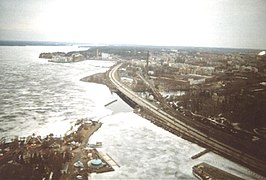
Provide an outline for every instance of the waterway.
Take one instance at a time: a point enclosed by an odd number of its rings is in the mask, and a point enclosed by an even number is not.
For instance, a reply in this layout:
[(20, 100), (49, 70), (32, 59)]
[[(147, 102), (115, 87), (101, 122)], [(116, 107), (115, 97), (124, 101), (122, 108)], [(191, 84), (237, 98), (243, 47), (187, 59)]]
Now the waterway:
[(52, 47), (32, 46), (2, 47), (0, 49), (0, 65), (1, 69), (0, 74), (0, 129), (1, 137), (12, 137), (16, 135), (25, 136), (33, 133), (42, 134), (46, 134), (52, 132), (56, 135), (64, 134), (66, 128), (69, 128), (69, 124), (79, 118), (88, 117), (97, 118), (111, 114), (111, 111), (102, 106), (112, 98), (111, 93), (107, 87), (102, 85), (82, 82), (78, 79), (99, 72), (105, 72), (115, 62), (99, 61), (86, 61), (70, 64), (50, 63), (45, 59), (39, 59), (38, 57), (41, 52), (48, 52), (61, 51), (66, 52), (79, 49), (77, 47), (57, 46)]

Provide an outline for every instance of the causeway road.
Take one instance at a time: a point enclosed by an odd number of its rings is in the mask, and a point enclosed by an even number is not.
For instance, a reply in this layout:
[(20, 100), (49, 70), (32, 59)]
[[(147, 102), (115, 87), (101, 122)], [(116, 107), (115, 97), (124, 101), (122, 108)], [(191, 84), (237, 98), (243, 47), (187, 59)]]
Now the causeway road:
[(117, 74), (117, 70), (121, 67), (123, 63), (119, 63), (108, 72), (108, 76), (113, 85), (125, 96), (126, 96), (140, 106), (147, 109), (162, 121), (165, 125), (170, 127), (174, 129), (184, 135), (189, 137), (211, 149), (213, 151), (226, 157), (228, 157), (233, 160), (255, 171), (264, 176), (266, 176), (266, 162), (250, 155), (230, 146), (219, 141), (209, 136), (186, 124), (182, 121), (170, 115), (158, 107), (137, 95), (137, 94), (127, 87), (120, 82)]

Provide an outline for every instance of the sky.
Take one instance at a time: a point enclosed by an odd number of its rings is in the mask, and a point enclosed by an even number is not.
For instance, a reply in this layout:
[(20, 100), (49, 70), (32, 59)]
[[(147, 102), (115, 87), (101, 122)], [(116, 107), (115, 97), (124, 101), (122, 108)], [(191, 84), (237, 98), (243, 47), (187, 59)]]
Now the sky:
[(266, 49), (266, 0), (0, 0), (0, 40), (54, 41), (90, 43), (119, 44), (157, 45), (180, 46), (219, 47), (241, 48)]

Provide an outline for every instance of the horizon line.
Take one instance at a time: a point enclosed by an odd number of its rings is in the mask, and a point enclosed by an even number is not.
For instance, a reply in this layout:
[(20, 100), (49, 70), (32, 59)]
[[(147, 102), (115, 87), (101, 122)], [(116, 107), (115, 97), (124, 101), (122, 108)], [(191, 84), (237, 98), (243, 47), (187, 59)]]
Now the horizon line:
[[(83, 42), (78, 42), (64, 41), (60, 41), (40, 40), (0, 40), (0, 46), (36, 46), (41, 45), (50, 46), (48, 45), (54, 46), (58, 46), (62, 45), (63, 46), (71, 45), (75, 45), (98, 46), (126, 46), (131, 47), (129, 46), (136, 47), (168, 47), (168, 48), (172, 47), (191, 48), (203, 48), (222, 49), (230, 49), (249, 50), (266, 50), (262, 48), (257, 48), (237, 47), (227, 47), (211, 46), (213, 47), (207, 46), (203, 46), (183, 45), (161, 45), (141, 44), (132, 44), (120, 43), (122, 44), (116, 43), (103, 43)], [(11, 42), (14, 43), (25, 43), (23, 44), (10, 44)], [(28, 43), (30, 44), (25, 44)]]

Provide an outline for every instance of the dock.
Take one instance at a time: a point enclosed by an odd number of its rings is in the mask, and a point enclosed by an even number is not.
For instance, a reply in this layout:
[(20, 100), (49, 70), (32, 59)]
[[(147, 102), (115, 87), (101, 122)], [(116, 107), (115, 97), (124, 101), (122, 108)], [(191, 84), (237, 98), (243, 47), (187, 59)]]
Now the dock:
[(236, 176), (220, 169), (218, 168), (203, 162), (197, 165), (193, 166), (192, 171), (194, 176), (201, 180), (210, 180), (208, 179), (217, 180), (223, 179), (238, 180), (242, 180), (242, 178)]
[(106, 107), (112, 104), (118, 100), (116, 99), (112, 101), (106, 104), (105, 103), (105, 107)]
[(99, 152), (99, 154), (103, 160), (104, 159), (113, 169), (116, 169), (120, 167), (116, 161), (108, 154), (103, 152)]
[(205, 150), (198, 153), (197, 154), (192, 156), (191, 159), (196, 159), (200, 157), (209, 152), (211, 151), (209, 149), (205, 149)]

